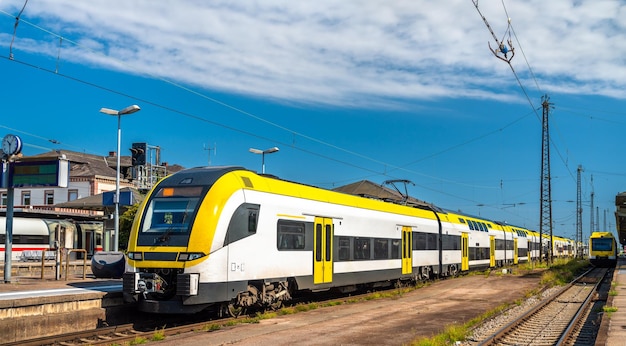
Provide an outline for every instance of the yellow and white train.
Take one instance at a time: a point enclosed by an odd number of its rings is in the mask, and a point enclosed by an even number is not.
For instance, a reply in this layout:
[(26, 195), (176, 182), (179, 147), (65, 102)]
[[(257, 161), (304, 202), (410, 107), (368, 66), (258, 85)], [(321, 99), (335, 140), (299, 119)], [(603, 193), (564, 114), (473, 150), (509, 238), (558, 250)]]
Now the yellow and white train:
[(618, 245), (615, 236), (610, 232), (592, 232), (592, 233), (589, 239), (589, 259), (591, 264), (602, 267), (613, 267), (617, 264)]
[(296, 292), (335, 289), (347, 292), (361, 288), (387, 286), (427, 279), (437, 276), (452, 276), (464, 271), (515, 264), (539, 258), (539, 234), (530, 230), (436, 208), (408, 206), (326, 190), (257, 174), (239, 167), (205, 167), (185, 170), (165, 178), (156, 185), (139, 208), (130, 236), (123, 284), (124, 300), (137, 303), (140, 311), (159, 313), (193, 313), (215, 306), (234, 315), (247, 307), (275, 308), (291, 298)]

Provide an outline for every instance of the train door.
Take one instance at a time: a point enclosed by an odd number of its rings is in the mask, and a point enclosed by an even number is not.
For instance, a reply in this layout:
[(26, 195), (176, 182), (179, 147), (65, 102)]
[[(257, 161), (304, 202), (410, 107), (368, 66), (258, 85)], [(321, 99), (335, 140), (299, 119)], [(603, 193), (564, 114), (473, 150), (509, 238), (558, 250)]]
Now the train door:
[(462, 233), (461, 242), (462, 254), (461, 271), (465, 271), (469, 270), (469, 238), (468, 233)]
[(89, 230), (84, 232), (84, 237), (85, 239), (83, 245), (84, 243), (83, 249), (85, 249), (86, 250), (87, 258), (91, 258), (93, 256), (94, 252), (94, 233), (96, 232), (92, 231)]
[(496, 265), (495, 253), (496, 243), (495, 236), (490, 236), (490, 267), (495, 267)]
[(331, 283), (333, 271), (332, 252), (333, 248), (332, 244), (333, 236), (333, 224), (332, 219), (317, 217), (315, 219), (314, 244), (314, 284)]
[(402, 274), (412, 274), (412, 228), (404, 226), (402, 228)]
[(518, 264), (518, 238), (514, 238), (513, 241), (514, 246), (513, 253), (514, 251), (514, 256), (513, 261), (514, 259), (514, 264)]

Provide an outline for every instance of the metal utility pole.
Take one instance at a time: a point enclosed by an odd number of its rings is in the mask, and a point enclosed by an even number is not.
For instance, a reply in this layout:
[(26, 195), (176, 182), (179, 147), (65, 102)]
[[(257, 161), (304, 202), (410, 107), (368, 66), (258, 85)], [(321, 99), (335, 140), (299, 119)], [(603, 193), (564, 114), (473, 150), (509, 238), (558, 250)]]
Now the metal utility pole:
[(594, 231), (595, 227), (594, 212), (594, 196), (595, 194), (593, 186), (593, 175), (591, 175), (591, 185), (592, 189), (591, 192), (590, 211), (590, 236)]
[(583, 245), (582, 220), (582, 204), (581, 181), (581, 173), (583, 169), (581, 165), (579, 165), (577, 171), (577, 189), (576, 212), (576, 233), (577, 255), (578, 258), (583, 258), (583, 248), (582, 243)]
[(553, 250), (552, 217), (551, 208), (550, 156), (549, 123), (549, 111), (552, 104), (549, 101), (549, 97), (545, 94), (542, 98), (543, 115), (542, 120), (542, 145), (541, 180), (541, 185), (540, 189), (541, 193), (540, 204), (540, 240), (541, 244), (540, 249), (540, 258), (543, 258), (543, 233), (549, 231), (550, 236), (548, 253), (546, 255), (546, 261), (549, 265), (552, 262)]

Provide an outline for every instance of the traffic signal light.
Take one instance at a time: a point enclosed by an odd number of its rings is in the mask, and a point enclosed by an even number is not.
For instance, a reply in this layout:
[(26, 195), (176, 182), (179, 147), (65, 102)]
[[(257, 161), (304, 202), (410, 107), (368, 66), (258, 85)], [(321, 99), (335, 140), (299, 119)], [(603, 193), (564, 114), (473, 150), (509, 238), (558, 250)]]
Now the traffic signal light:
[(130, 149), (131, 153), (131, 161), (133, 166), (141, 166), (146, 164), (146, 159), (147, 143), (132, 143), (132, 148)]

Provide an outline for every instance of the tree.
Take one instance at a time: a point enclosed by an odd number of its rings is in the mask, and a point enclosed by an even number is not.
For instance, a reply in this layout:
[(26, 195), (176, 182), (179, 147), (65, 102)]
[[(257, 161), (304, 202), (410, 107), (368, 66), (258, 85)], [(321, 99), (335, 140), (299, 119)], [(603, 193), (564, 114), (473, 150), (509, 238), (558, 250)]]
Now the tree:
[(121, 250), (127, 250), (131, 229), (140, 203), (136, 203), (128, 208), (120, 217), (119, 222), (120, 220), (120, 224), (119, 231), (120, 229), (119, 240), (119, 246)]

